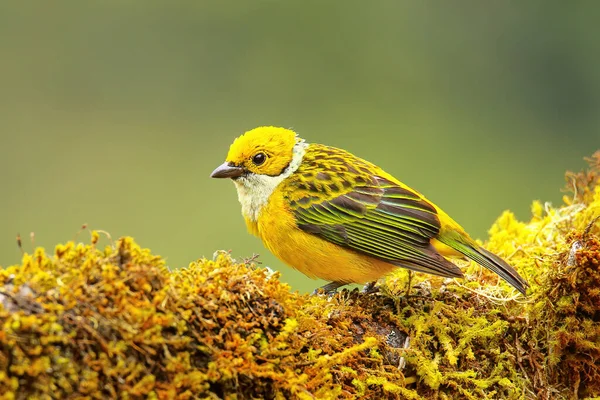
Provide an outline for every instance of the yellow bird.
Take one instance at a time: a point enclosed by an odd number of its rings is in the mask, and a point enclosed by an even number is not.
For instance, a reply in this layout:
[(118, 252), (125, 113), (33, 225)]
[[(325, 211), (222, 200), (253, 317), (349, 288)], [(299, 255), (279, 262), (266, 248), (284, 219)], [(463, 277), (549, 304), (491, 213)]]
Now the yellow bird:
[(463, 228), (438, 207), (421, 195), (375, 165), (343, 150), (319, 144), (308, 144), (291, 130), (279, 127), (265, 126), (248, 131), (233, 141), (225, 162), (211, 173), (212, 178), (231, 178), (236, 186), (244, 217), (249, 231), (260, 238), (268, 249), (285, 263), (312, 278), (318, 277), (332, 282), (322, 288), (328, 293), (348, 283), (371, 283), (398, 267), (445, 277), (463, 277), (461, 270), (445, 257), (465, 256), (496, 273), (524, 295), (528, 284), (512, 267), (499, 257), (481, 247), (465, 232)]

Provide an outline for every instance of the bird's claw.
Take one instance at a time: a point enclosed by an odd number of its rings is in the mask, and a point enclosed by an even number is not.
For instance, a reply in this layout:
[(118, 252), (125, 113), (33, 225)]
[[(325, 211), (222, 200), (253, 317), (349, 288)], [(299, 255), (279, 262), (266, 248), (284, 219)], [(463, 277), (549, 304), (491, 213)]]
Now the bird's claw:
[(338, 288), (345, 285), (345, 283), (339, 282), (331, 282), (321, 287), (315, 289), (312, 293), (312, 295), (317, 295), (322, 293), (330, 297), (336, 294)]
[(337, 289), (335, 289), (327, 291), (322, 288), (323, 287), (319, 287), (315, 289), (314, 289), (312, 293), (311, 294), (312, 296), (321, 295), (329, 296), (330, 297), (336, 294), (337, 293)]
[(371, 294), (379, 292), (379, 288), (377, 285), (376, 287), (377, 281), (370, 281), (372, 282), (367, 282), (363, 287), (361, 291), (361, 293), (366, 294)]

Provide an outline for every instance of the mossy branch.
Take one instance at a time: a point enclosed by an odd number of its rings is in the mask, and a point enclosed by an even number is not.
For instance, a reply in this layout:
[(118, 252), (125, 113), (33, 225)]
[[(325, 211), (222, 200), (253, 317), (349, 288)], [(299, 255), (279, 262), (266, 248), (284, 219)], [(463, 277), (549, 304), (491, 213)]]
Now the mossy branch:
[(122, 398), (177, 399), (205, 398), (326, 399), (349, 398), (376, 399), (471, 399), (574, 398), (600, 395), (600, 222), (600, 152), (595, 153), (586, 172), (567, 175), (572, 194), (558, 209), (534, 201), (530, 222), (519, 222), (507, 211), (493, 225), (486, 247), (507, 259), (532, 284), (527, 298), (519, 297), (494, 275), (474, 265), (466, 265), (467, 280), (457, 281), (414, 275), (409, 296), (405, 296), (409, 275), (404, 269), (387, 278), (376, 295), (344, 291), (330, 298), (293, 293), (269, 270), (257, 267), (252, 260), (237, 262), (228, 253), (218, 252), (212, 260), (199, 260), (180, 270), (169, 271), (163, 260), (125, 237), (102, 249), (98, 245), (98, 233), (93, 233), (90, 245), (70, 243), (57, 246), (52, 256), (39, 248), (23, 257), (22, 263), (0, 271), (0, 398)]

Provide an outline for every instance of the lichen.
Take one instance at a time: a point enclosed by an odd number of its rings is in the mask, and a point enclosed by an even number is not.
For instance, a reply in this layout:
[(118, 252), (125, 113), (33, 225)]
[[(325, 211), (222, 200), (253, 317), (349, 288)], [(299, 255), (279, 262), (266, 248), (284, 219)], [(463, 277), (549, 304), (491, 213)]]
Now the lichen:
[(24, 256), (20, 264), (0, 270), (0, 398), (179, 399), (205, 398), (326, 399), (349, 398), (374, 399), (493, 399), (578, 398), (600, 394), (600, 220), (600, 151), (595, 154), (587, 171), (567, 174), (569, 194), (559, 208), (534, 201), (531, 220), (523, 223), (506, 211), (492, 226), (486, 247), (508, 260), (532, 285), (524, 299), (492, 273), (473, 264), (463, 264), (468, 279), (452, 280), (399, 271), (383, 281), (377, 294), (345, 290), (332, 297), (313, 296), (292, 292), (274, 273), (251, 260), (237, 261), (228, 253), (218, 251), (212, 260), (203, 259), (191, 263), (187, 268), (168, 270), (163, 259), (140, 247), (132, 238), (123, 237), (113, 245), (100, 247), (98, 233), (93, 231), (89, 245), (71, 242), (57, 246), (51, 255), (40, 248)]

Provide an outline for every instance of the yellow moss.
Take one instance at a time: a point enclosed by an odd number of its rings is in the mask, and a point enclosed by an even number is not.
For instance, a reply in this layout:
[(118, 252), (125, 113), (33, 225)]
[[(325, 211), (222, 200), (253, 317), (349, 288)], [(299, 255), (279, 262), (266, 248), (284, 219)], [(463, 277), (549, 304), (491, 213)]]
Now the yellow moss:
[(289, 318), (285, 320), (285, 324), (283, 328), (282, 329), (282, 334), (284, 335), (288, 335), (295, 331), (298, 326), (298, 321), (293, 318)]
[(383, 283), (377, 295), (344, 291), (330, 298), (293, 293), (269, 271), (234, 259), (226, 252), (217, 252), (212, 260), (199, 260), (180, 270), (168, 271), (162, 259), (128, 238), (120, 238), (114, 245), (98, 249), (99, 232), (92, 232), (90, 245), (70, 242), (56, 246), (52, 255), (40, 248), (23, 256), (21, 264), (0, 270), (0, 399), (59, 398), (187, 399), (202, 398), (336, 399), (341, 398), (382, 399), (498, 399), (599, 397), (600, 391), (600, 221), (593, 221), (600, 213), (600, 152), (590, 160), (590, 171), (566, 175), (573, 192), (560, 208), (533, 201), (531, 221), (523, 222), (507, 211), (492, 226), (486, 247), (506, 258), (532, 284), (527, 298), (519, 297), (495, 276), (473, 264), (466, 265), (467, 280), (451, 281), (414, 273), (410, 295), (406, 296), (409, 274), (400, 269)]
[(355, 390), (355, 395), (360, 398), (364, 396), (367, 389), (367, 387), (366, 383), (361, 380), (357, 378), (356, 378), (352, 380), (352, 385), (354, 386)]

